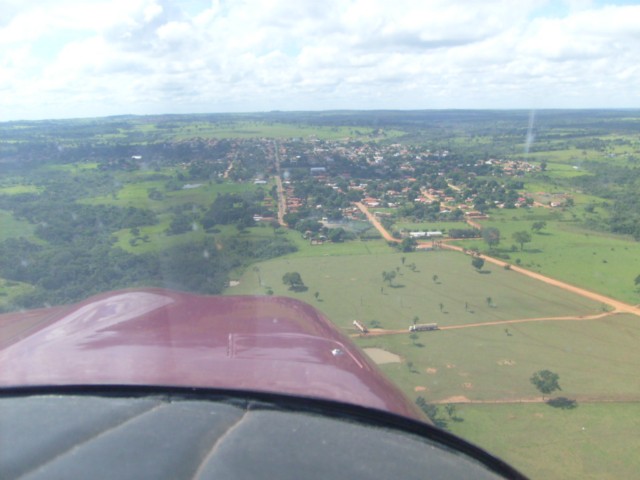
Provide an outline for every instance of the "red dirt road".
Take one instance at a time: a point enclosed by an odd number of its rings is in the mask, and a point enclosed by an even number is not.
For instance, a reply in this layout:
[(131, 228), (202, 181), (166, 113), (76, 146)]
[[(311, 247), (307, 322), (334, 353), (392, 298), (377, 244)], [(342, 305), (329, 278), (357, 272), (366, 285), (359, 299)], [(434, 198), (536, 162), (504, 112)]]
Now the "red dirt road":
[[(613, 307), (615, 312), (625, 313), (629, 313), (640, 316), (640, 309), (638, 306), (625, 303), (607, 296), (578, 287), (561, 281), (508, 263), (489, 256), (481, 255), (488, 262), (502, 267), (509, 265), (510, 270), (551, 285)], [(388, 232), (368, 209), (363, 203), (357, 201), (356, 205), (367, 217), (372, 224), (379, 232), (385, 240), (398, 243), (400, 240), (393, 238)], [(461, 247), (451, 245), (445, 242), (441, 242), (440, 247), (446, 249), (456, 251), (463, 253), (468, 253)]]
[[(601, 294), (587, 290), (535, 272), (519, 267), (489, 256), (482, 255), (481, 257), (486, 261), (502, 267), (509, 265), (510, 270), (548, 284), (613, 307), (615, 312), (625, 313), (629, 313), (640, 316), (640, 308), (635, 305), (631, 305)], [(449, 244), (443, 243), (442, 248), (466, 253), (465, 249)]]
[(393, 238), (385, 228), (381, 224), (378, 220), (368, 209), (365, 205), (360, 202), (356, 202), (355, 204), (365, 215), (370, 222), (378, 231), (383, 237), (386, 241), (391, 242), (399, 243), (400, 240)]

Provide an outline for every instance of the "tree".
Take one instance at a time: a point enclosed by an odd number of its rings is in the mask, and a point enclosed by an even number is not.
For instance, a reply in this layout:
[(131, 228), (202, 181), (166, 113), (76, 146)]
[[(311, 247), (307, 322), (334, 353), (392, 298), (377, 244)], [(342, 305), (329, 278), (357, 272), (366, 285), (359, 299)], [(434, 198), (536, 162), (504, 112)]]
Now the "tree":
[(493, 302), (492, 301), (492, 297), (486, 297), (486, 302), (488, 306), (491, 306)]
[(490, 250), (491, 250), (500, 243), (500, 232), (497, 228), (493, 227), (489, 227), (482, 230), (482, 237), (489, 246)]
[(344, 241), (346, 232), (343, 228), (335, 228), (337, 229), (333, 229), (329, 230), (329, 232), (328, 237), (331, 242), (336, 243), (340, 243)]
[(438, 275), (434, 274), (432, 277), (433, 282), (436, 283), (438, 282), (438, 277), (439, 279)]
[(415, 402), (428, 418), (432, 421), (435, 426), (443, 429), (447, 427), (447, 421), (441, 417), (439, 410), (437, 405), (430, 404), (426, 401), (424, 397), (418, 396)]
[(535, 221), (537, 222), (533, 222), (531, 226), (531, 230), (537, 233), (538, 233), (547, 226), (545, 221)]
[(472, 266), (477, 269), (476, 270), (480, 271), (483, 267), (485, 262), (483, 258), (475, 256), (472, 259)]
[(414, 251), (417, 244), (417, 241), (413, 238), (409, 238), (409, 237), (404, 239), (398, 244), (397, 244), (399, 248), (402, 252), (410, 252)]
[(183, 214), (174, 216), (174, 217), (170, 223), (169, 227), (166, 232), (170, 235), (176, 235), (187, 232), (193, 230), (193, 220), (186, 215)]
[(449, 403), (445, 405), (445, 409), (449, 417), (449, 418), (454, 419), (456, 416), (456, 412), (457, 410), (455, 405), (450, 403)]
[(306, 290), (307, 287), (304, 284), (303, 280), (298, 272), (288, 272), (283, 275), (282, 280), (285, 285), (289, 285), (289, 289), (295, 291), (301, 291)]
[(519, 243), (520, 245), (521, 251), (523, 251), (523, 247), (525, 243), (527, 243), (531, 242), (532, 238), (530, 233), (526, 231), (517, 231), (512, 234), (512, 237), (514, 241)]
[(383, 281), (388, 283), (390, 287), (392, 285), (393, 281), (396, 277), (396, 272), (392, 270), (393, 271), (383, 271), (382, 273)]
[(637, 276), (636, 277), (634, 281), (634, 284), (637, 288), (640, 284), (640, 274)]
[(559, 380), (559, 375), (555, 373), (548, 370), (541, 370), (536, 372), (531, 376), (530, 381), (543, 395), (543, 401), (544, 399), (544, 395), (547, 395), (557, 390), (562, 390), (558, 382)]

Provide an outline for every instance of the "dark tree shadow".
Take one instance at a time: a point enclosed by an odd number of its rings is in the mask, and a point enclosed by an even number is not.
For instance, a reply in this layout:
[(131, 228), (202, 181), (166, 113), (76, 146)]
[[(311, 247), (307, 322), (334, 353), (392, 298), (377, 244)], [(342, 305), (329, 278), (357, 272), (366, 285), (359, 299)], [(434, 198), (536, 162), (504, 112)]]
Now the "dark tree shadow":
[(298, 286), (293, 286), (289, 287), (289, 290), (296, 292), (304, 292), (308, 290), (308, 287), (303, 285), (296, 285)]
[(578, 405), (576, 400), (571, 399), (564, 397), (559, 397), (550, 399), (546, 402), (549, 406), (565, 410), (575, 409)]
[(401, 288), (405, 288), (405, 285), (403, 284), (393, 284), (395, 285), (390, 285), (390, 288), (396, 288), (394, 289)]

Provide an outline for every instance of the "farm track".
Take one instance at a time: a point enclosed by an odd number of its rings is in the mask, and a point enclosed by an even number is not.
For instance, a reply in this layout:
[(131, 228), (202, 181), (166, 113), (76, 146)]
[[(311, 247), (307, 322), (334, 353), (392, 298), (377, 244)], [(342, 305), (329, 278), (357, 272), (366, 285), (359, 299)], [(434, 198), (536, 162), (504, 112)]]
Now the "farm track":
[(276, 170), (276, 174), (275, 178), (277, 187), (277, 196), (278, 210), (277, 215), (279, 224), (283, 227), (287, 227), (288, 225), (284, 220), (284, 216), (287, 212), (287, 206), (286, 197), (281, 177), (280, 158), (278, 150), (278, 146), (277, 142), (274, 142), (274, 154)]
[[(507, 267), (512, 271), (556, 287), (576, 294), (603, 304), (608, 305), (613, 308), (613, 313), (629, 313), (640, 317), (640, 308), (636, 305), (631, 305), (601, 294), (594, 292), (585, 289), (508, 263), (486, 255), (480, 256), (490, 263), (503, 267)], [(363, 203), (357, 202), (356, 205), (367, 217), (372, 224), (387, 241), (399, 242), (399, 239), (394, 239)], [(464, 248), (449, 244), (441, 241), (440, 246), (441, 248), (468, 254)]]
[(393, 238), (389, 233), (373, 214), (371, 213), (365, 205), (360, 202), (356, 202), (355, 204), (365, 215), (370, 222), (378, 231), (383, 237), (386, 241), (390, 242), (399, 243), (400, 240)]
[[(587, 290), (535, 272), (519, 267), (489, 256), (481, 255), (486, 261), (502, 267), (509, 266), (510, 270), (567, 291), (580, 295), (584, 297), (613, 307), (615, 313), (629, 313), (640, 317), (640, 308), (635, 305), (631, 305), (601, 294)], [(464, 248), (444, 243), (441, 248), (466, 253)]]
[[(575, 316), (543, 317), (494, 321), (464, 324), (438, 327), (438, 330), (451, 330), (469, 328), (474, 328), (488, 326), (496, 326), (517, 324), (524, 323), (552, 321), (583, 321), (596, 320), (615, 315), (620, 312), (605, 312), (593, 315)], [(405, 334), (412, 333), (407, 329), (398, 330), (372, 329), (366, 334), (353, 334), (352, 337), (371, 336), (375, 336)]]

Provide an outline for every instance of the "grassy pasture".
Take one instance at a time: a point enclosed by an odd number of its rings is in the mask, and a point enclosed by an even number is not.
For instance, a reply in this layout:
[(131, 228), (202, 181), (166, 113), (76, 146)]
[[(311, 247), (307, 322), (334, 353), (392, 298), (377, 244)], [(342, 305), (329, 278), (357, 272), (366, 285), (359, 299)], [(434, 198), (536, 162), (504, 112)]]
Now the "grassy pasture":
[[(634, 381), (640, 361), (637, 340), (640, 335), (640, 323), (635, 316), (616, 315), (597, 320), (542, 322), (476, 327), (420, 333), (415, 341), (407, 334), (355, 338), (359, 347), (378, 347), (400, 355), (403, 363), (381, 365), (382, 369), (411, 399), (423, 394), (429, 401), (441, 401), (456, 396), (482, 401), (534, 398), (540, 396), (528, 380), (533, 371), (546, 368), (560, 373), (561, 394), (578, 400), (578, 408), (571, 410), (559, 410), (543, 404), (459, 404), (457, 414), (463, 421), (449, 423), (451, 430), (501, 456), (534, 478), (564, 477), (569, 478), (608, 478), (601, 474), (605, 469), (610, 478), (628, 478), (637, 466), (637, 449), (638, 403), (610, 403), (640, 399), (640, 384)], [(451, 252), (425, 253), (306, 257), (296, 254), (258, 264), (258, 270), (247, 270), (240, 279), (241, 285), (227, 289), (227, 294), (263, 294), (269, 286), (274, 292), (299, 298), (319, 308), (341, 328), (350, 331), (352, 319), (378, 320), (385, 329), (407, 328), (415, 314), (423, 322), (437, 321), (440, 325), (474, 323), (494, 320), (597, 313), (600, 305), (494, 267), (491, 274), (478, 274), (470, 267), (468, 257)], [(299, 271), (309, 290), (301, 293), (290, 293), (282, 284), (281, 277), (287, 271)], [(402, 274), (395, 283), (405, 285), (395, 289), (384, 286), (385, 294), (380, 294), (381, 272), (399, 266)], [(402, 255), (406, 264), (415, 262), (420, 272), (415, 274), (401, 264)], [(490, 308), (484, 299), (490, 294), (498, 307)], [(466, 297), (473, 314), (463, 308)], [(595, 400), (608, 400), (606, 404), (588, 403)], [(444, 312), (439, 311), (439, 301), (445, 305)], [(438, 284), (433, 281), (433, 274), (438, 274)]]
[(457, 415), (465, 421), (448, 423), (452, 431), (506, 460), (532, 479), (549, 479), (553, 478), (606, 480), (636, 478), (640, 469), (640, 436), (640, 403), (617, 403), (595, 404), (584, 403), (572, 410), (556, 409), (543, 404), (469, 405), (458, 405)]
[(18, 184), (19, 185), (0, 186), (0, 195), (14, 195), (26, 193), (37, 193), (43, 190), (42, 188), (34, 185)]
[(382, 254), (387, 254), (392, 251), (385, 241), (381, 239), (362, 241), (352, 241), (341, 243), (326, 243), (322, 245), (311, 245), (310, 241), (303, 238), (298, 231), (286, 230), (287, 237), (299, 250), (285, 257), (286, 259), (316, 257), (327, 257), (357, 255)]
[(572, 165), (564, 163), (549, 163), (545, 172), (545, 174), (552, 178), (559, 178), (563, 179), (577, 177), (585, 175), (592, 175), (592, 174), (580, 167), (580, 162), (576, 162), (576, 164)]
[[(510, 262), (514, 263), (520, 258), (522, 266), (582, 287), (634, 304), (640, 302), (640, 294), (635, 290), (634, 279), (640, 272), (640, 244), (624, 237), (614, 235), (583, 230), (573, 223), (547, 220), (547, 227), (538, 234), (532, 233), (532, 242), (524, 245), (524, 250), (515, 252), (509, 250), (510, 246), (515, 243), (511, 237), (514, 232), (523, 230), (530, 231), (531, 225), (535, 217), (530, 220), (521, 220), (529, 217), (518, 214), (518, 220), (493, 218), (489, 221), (483, 221), (483, 225), (496, 227), (500, 230), (502, 239), (499, 249), (507, 250), (511, 257)], [(486, 245), (480, 240), (472, 240), (456, 243), (487, 249)]]
[(182, 125), (167, 132), (175, 139), (183, 139), (196, 137), (211, 138), (256, 138), (260, 137), (271, 138), (307, 138), (312, 137), (329, 140), (333, 140), (349, 138), (362, 139), (387, 138), (404, 134), (404, 132), (393, 130), (385, 131), (386, 136), (373, 136), (374, 129), (366, 127), (327, 127), (281, 123), (240, 121), (241, 122), (217, 123), (199, 122)]
[(469, 225), (464, 222), (413, 222), (400, 220), (394, 223), (393, 229), (398, 230), (427, 231), (448, 231), (452, 229), (466, 229), (470, 228)]
[[(213, 183), (193, 181), (183, 183), (202, 184), (199, 188), (165, 191), (165, 181), (159, 180), (153, 181), (143, 181), (124, 184), (118, 191), (115, 196), (111, 195), (97, 196), (81, 200), (81, 203), (114, 205), (124, 207), (130, 206), (144, 208), (149, 208), (157, 212), (165, 211), (174, 206), (189, 203), (195, 203), (205, 206), (209, 206), (218, 194), (227, 193), (242, 193), (259, 188), (252, 184), (222, 183)], [(161, 200), (152, 200), (148, 197), (150, 189), (154, 189), (166, 196)]]
[(160, 215), (160, 222), (155, 225), (139, 227), (141, 237), (148, 235), (148, 241), (138, 240), (133, 246), (129, 242), (135, 238), (131, 233), (131, 229), (124, 229), (114, 232), (117, 240), (115, 245), (129, 252), (138, 254), (156, 251), (160, 251), (169, 247), (190, 242), (195, 242), (204, 238), (206, 234), (201, 227), (195, 229), (194, 231), (176, 235), (167, 235), (165, 232), (169, 226), (170, 220), (167, 215)]
[(13, 237), (25, 237), (32, 241), (34, 234), (34, 225), (33, 225), (26, 221), (16, 220), (11, 212), (3, 210), (0, 210), (0, 242)]
[[(477, 327), (420, 333), (416, 346), (407, 334), (356, 339), (360, 347), (378, 347), (400, 355), (405, 363), (382, 365), (383, 369), (410, 398), (422, 394), (434, 401), (444, 401), (455, 396), (464, 396), (471, 400), (491, 401), (496, 400), (513, 401), (541, 396), (528, 380), (532, 373), (541, 369), (549, 369), (559, 374), (563, 391), (556, 394), (568, 397), (593, 401), (640, 401), (640, 383), (634, 380), (637, 376), (637, 366), (640, 362), (640, 352), (637, 348), (637, 340), (640, 336), (640, 321), (633, 315), (614, 315), (596, 320), (532, 322), (515, 324)], [(416, 393), (416, 387), (425, 387), (423, 393)], [(409, 361), (413, 364), (413, 372), (407, 366)]]
[(95, 205), (103, 204), (124, 207), (132, 206), (142, 208), (149, 208), (156, 211), (165, 209), (166, 204), (166, 200), (160, 201), (153, 201), (148, 198), (149, 189), (155, 189), (159, 191), (164, 192), (164, 181), (146, 181), (144, 182), (129, 183), (124, 185), (113, 195), (106, 195), (93, 197), (80, 200), (80, 203)]
[(34, 287), (29, 284), (20, 282), (9, 281), (0, 277), (0, 309), (10, 306), (14, 298), (20, 295), (31, 291)]
[(59, 164), (48, 165), (41, 167), (45, 170), (73, 173), (77, 171), (86, 170), (92, 170), (98, 168), (98, 163), (94, 162), (79, 162), (75, 163), (71, 163)]
[[(264, 294), (268, 286), (278, 295), (290, 295), (315, 305), (343, 329), (351, 329), (352, 320), (358, 319), (368, 323), (375, 319), (388, 329), (406, 329), (415, 315), (423, 322), (436, 322), (442, 325), (454, 325), (510, 319), (597, 313), (600, 305), (575, 295), (569, 294), (500, 268), (487, 268), (490, 273), (480, 274), (471, 267), (469, 257), (453, 252), (438, 251), (426, 253), (361, 255), (306, 257), (298, 254), (259, 263), (261, 286), (255, 271), (247, 271), (240, 279), (240, 285), (229, 289), (227, 294)], [(282, 276), (289, 271), (298, 271), (309, 288), (308, 292), (290, 293), (282, 283)], [(396, 269), (400, 270), (392, 288), (383, 282), (381, 272)], [(415, 273), (400, 262), (404, 255), (406, 264), (416, 263)], [(486, 297), (492, 297), (492, 307), (487, 304)], [(320, 294), (318, 302), (314, 297), (316, 290)], [(433, 275), (438, 275), (437, 281), (433, 281)]]

